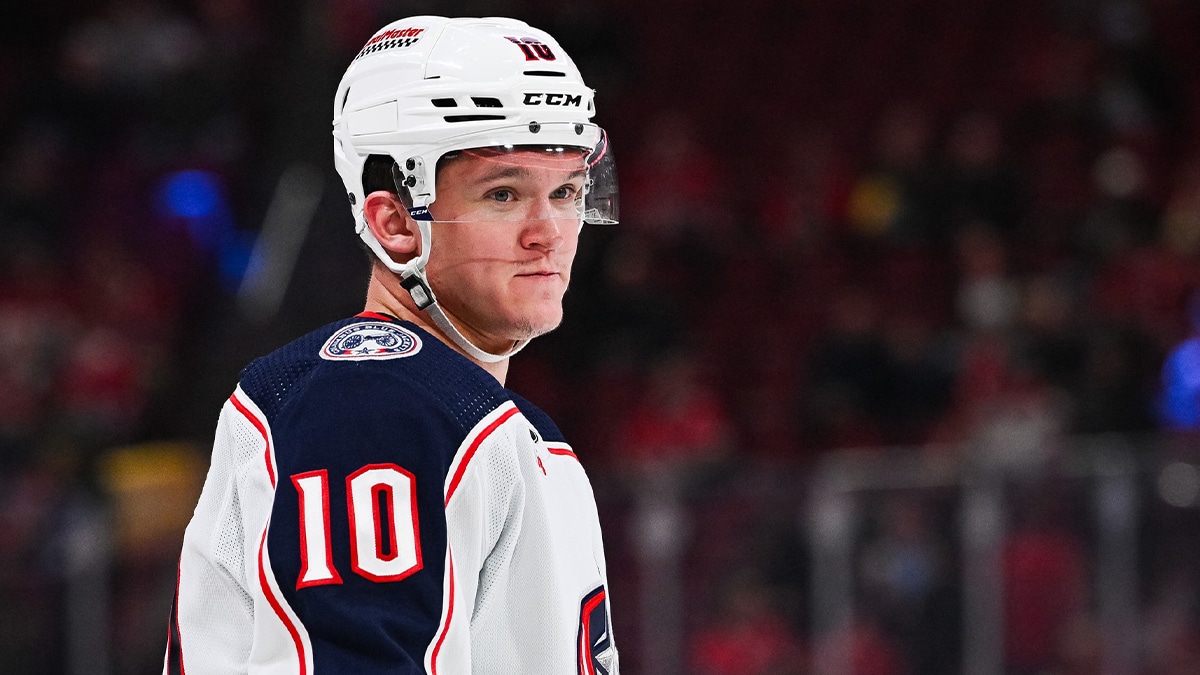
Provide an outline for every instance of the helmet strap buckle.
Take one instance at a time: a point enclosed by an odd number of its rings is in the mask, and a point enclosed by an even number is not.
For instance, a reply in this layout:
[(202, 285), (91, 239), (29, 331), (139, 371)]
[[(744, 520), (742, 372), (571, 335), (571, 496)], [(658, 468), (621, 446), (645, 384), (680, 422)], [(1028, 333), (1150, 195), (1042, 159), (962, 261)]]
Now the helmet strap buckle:
[(401, 282), (401, 286), (407, 291), (419, 310), (424, 310), (433, 305), (436, 301), (431, 289), (421, 273), (415, 272), (407, 276), (402, 277)]

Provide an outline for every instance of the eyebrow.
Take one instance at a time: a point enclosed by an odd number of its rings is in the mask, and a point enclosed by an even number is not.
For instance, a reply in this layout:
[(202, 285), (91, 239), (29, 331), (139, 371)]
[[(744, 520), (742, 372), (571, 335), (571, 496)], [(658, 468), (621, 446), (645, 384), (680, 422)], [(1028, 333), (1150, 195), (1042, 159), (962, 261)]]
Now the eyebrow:
[[(497, 168), (486, 173), (477, 179), (477, 182), (483, 183), (499, 179), (510, 178), (524, 178), (529, 176), (530, 172), (527, 167), (510, 165)], [(587, 172), (586, 168), (581, 168), (570, 173), (567, 177), (568, 180), (585, 176)]]

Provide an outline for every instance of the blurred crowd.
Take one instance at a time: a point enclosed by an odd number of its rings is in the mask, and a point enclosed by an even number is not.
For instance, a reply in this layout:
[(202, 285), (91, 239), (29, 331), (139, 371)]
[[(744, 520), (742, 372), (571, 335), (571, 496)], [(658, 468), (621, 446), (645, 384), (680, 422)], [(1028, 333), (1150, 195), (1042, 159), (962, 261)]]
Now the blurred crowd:
[[(59, 672), (51, 646), (61, 637), (61, 547), (54, 536), (75, 504), (111, 502), (132, 469), (111, 452), (151, 441), (189, 441), (202, 460), (215, 416), (243, 364), (292, 337), (360, 309), (366, 273), (329, 159), (329, 98), (344, 66), (377, 26), (405, 14), (514, 15), (556, 34), (597, 92), (598, 119), (614, 139), (623, 199), (620, 226), (586, 229), (563, 328), (535, 342), (513, 365), (510, 384), (551, 413), (596, 475), (602, 509), (605, 485), (661, 468), (782, 461), (805, 468), (836, 448), (905, 445), (933, 454), (985, 448), (988, 460), (1019, 468), (1051, 461), (1059, 438), (1074, 434), (1176, 432), (1199, 423), (1200, 360), (1178, 350), (1200, 331), (1200, 8), (1184, 0), (828, 0), (507, 2), (191, 0), (47, 0), (0, 13), (0, 459), (0, 659), (26, 673)], [(781, 607), (764, 583), (733, 574), (689, 621), (687, 671), (709, 675), (805, 672), (800, 608)], [(279, 174), (299, 161), (321, 168), (329, 185), (279, 314), (249, 317), (234, 303)], [(117, 550), (117, 672), (154, 671), (178, 541), (176, 532), (155, 546)], [(928, 592), (937, 562), (912, 540), (945, 538), (923, 510), (902, 504), (888, 509), (886, 536), (867, 547), (867, 580), (901, 575), (887, 593)], [(857, 673), (955, 672), (904, 640), (905, 618), (883, 611), (857, 631)], [(1029, 536), (1007, 553), (1013, 580), (1029, 568), (1069, 606), (1087, 555), (1077, 543)], [(1017, 672), (1092, 672), (1064, 661), (1062, 644), (1029, 647), (1055, 630), (1042, 629), (1022, 642), (1030, 654), (1009, 656)], [(737, 518), (696, 507), (700, 513), (737, 542)], [(771, 564), (804, 567), (801, 543)], [(609, 535), (618, 561), (636, 558), (621, 535)], [(1200, 633), (1187, 621), (1185, 652), (1196, 660)]]

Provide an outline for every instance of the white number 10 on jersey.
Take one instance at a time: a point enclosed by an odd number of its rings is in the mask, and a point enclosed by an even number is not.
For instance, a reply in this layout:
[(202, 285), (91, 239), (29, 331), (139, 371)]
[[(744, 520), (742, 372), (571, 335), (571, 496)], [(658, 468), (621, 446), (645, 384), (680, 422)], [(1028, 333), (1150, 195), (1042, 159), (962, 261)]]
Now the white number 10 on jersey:
[[(395, 464), (372, 464), (359, 469), (347, 478), (347, 504), (352, 571), (375, 582), (398, 581), (422, 569), (414, 476)], [(342, 580), (334, 564), (330, 536), (329, 480), (327, 471), (321, 470), (292, 475), (292, 481), (299, 495), (300, 541), (301, 568), (296, 588), (329, 584), (341, 584)]]

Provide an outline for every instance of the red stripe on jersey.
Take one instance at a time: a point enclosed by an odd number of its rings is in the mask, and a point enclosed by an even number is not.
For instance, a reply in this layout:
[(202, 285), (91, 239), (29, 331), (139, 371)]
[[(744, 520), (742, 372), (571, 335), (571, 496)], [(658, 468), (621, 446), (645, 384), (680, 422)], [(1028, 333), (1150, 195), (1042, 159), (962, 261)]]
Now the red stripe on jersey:
[(178, 612), (179, 591), (181, 580), (181, 563), (177, 568), (177, 581), (170, 622), (168, 629), (168, 647), (164, 671), (170, 675), (186, 675), (184, 664), (182, 644), (179, 625)]
[(566, 456), (579, 461), (575, 453), (567, 446), (549, 446), (548, 444), (547, 449), (552, 455)]
[(520, 411), (514, 406), (484, 428), (480, 434), (471, 442), (448, 487), (445, 500), (447, 507), (452, 496), (461, 480), (470, 461), (480, 445), (497, 428)]
[(365, 311), (355, 315), (355, 318), (367, 318), (386, 321), (390, 323), (397, 321), (394, 317), (384, 314), (369, 311)]
[(276, 486), (276, 481), (271, 454), (271, 450), (270, 443), (265, 424), (252, 413), (235, 395), (230, 395), (230, 401), (238, 411), (242, 413), (260, 433), (264, 439), (265, 447), (264, 458), (272, 489)]
[(279, 601), (273, 593), (269, 585), (266, 574), (264, 560), (266, 529), (264, 529), (259, 549), (258, 562), (259, 581), (264, 594), (269, 604), (277, 616), (284, 625), (292, 639), (297, 651), (300, 675), (307, 675), (307, 666), (303, 644), (298, 630), (285, 613)]
[(449, 630), (453, 615), (454, 605), (455, 580), (452, 553), (448, 555), (449, 561), (449, 598), (447, 614), (445, 621), (441, 629), (441, 633), (435, 646), (430, 660), (432, 671), (431, 675), (437, 675), (438, 672), (437, 663), (438, 656), (443, 643)]

